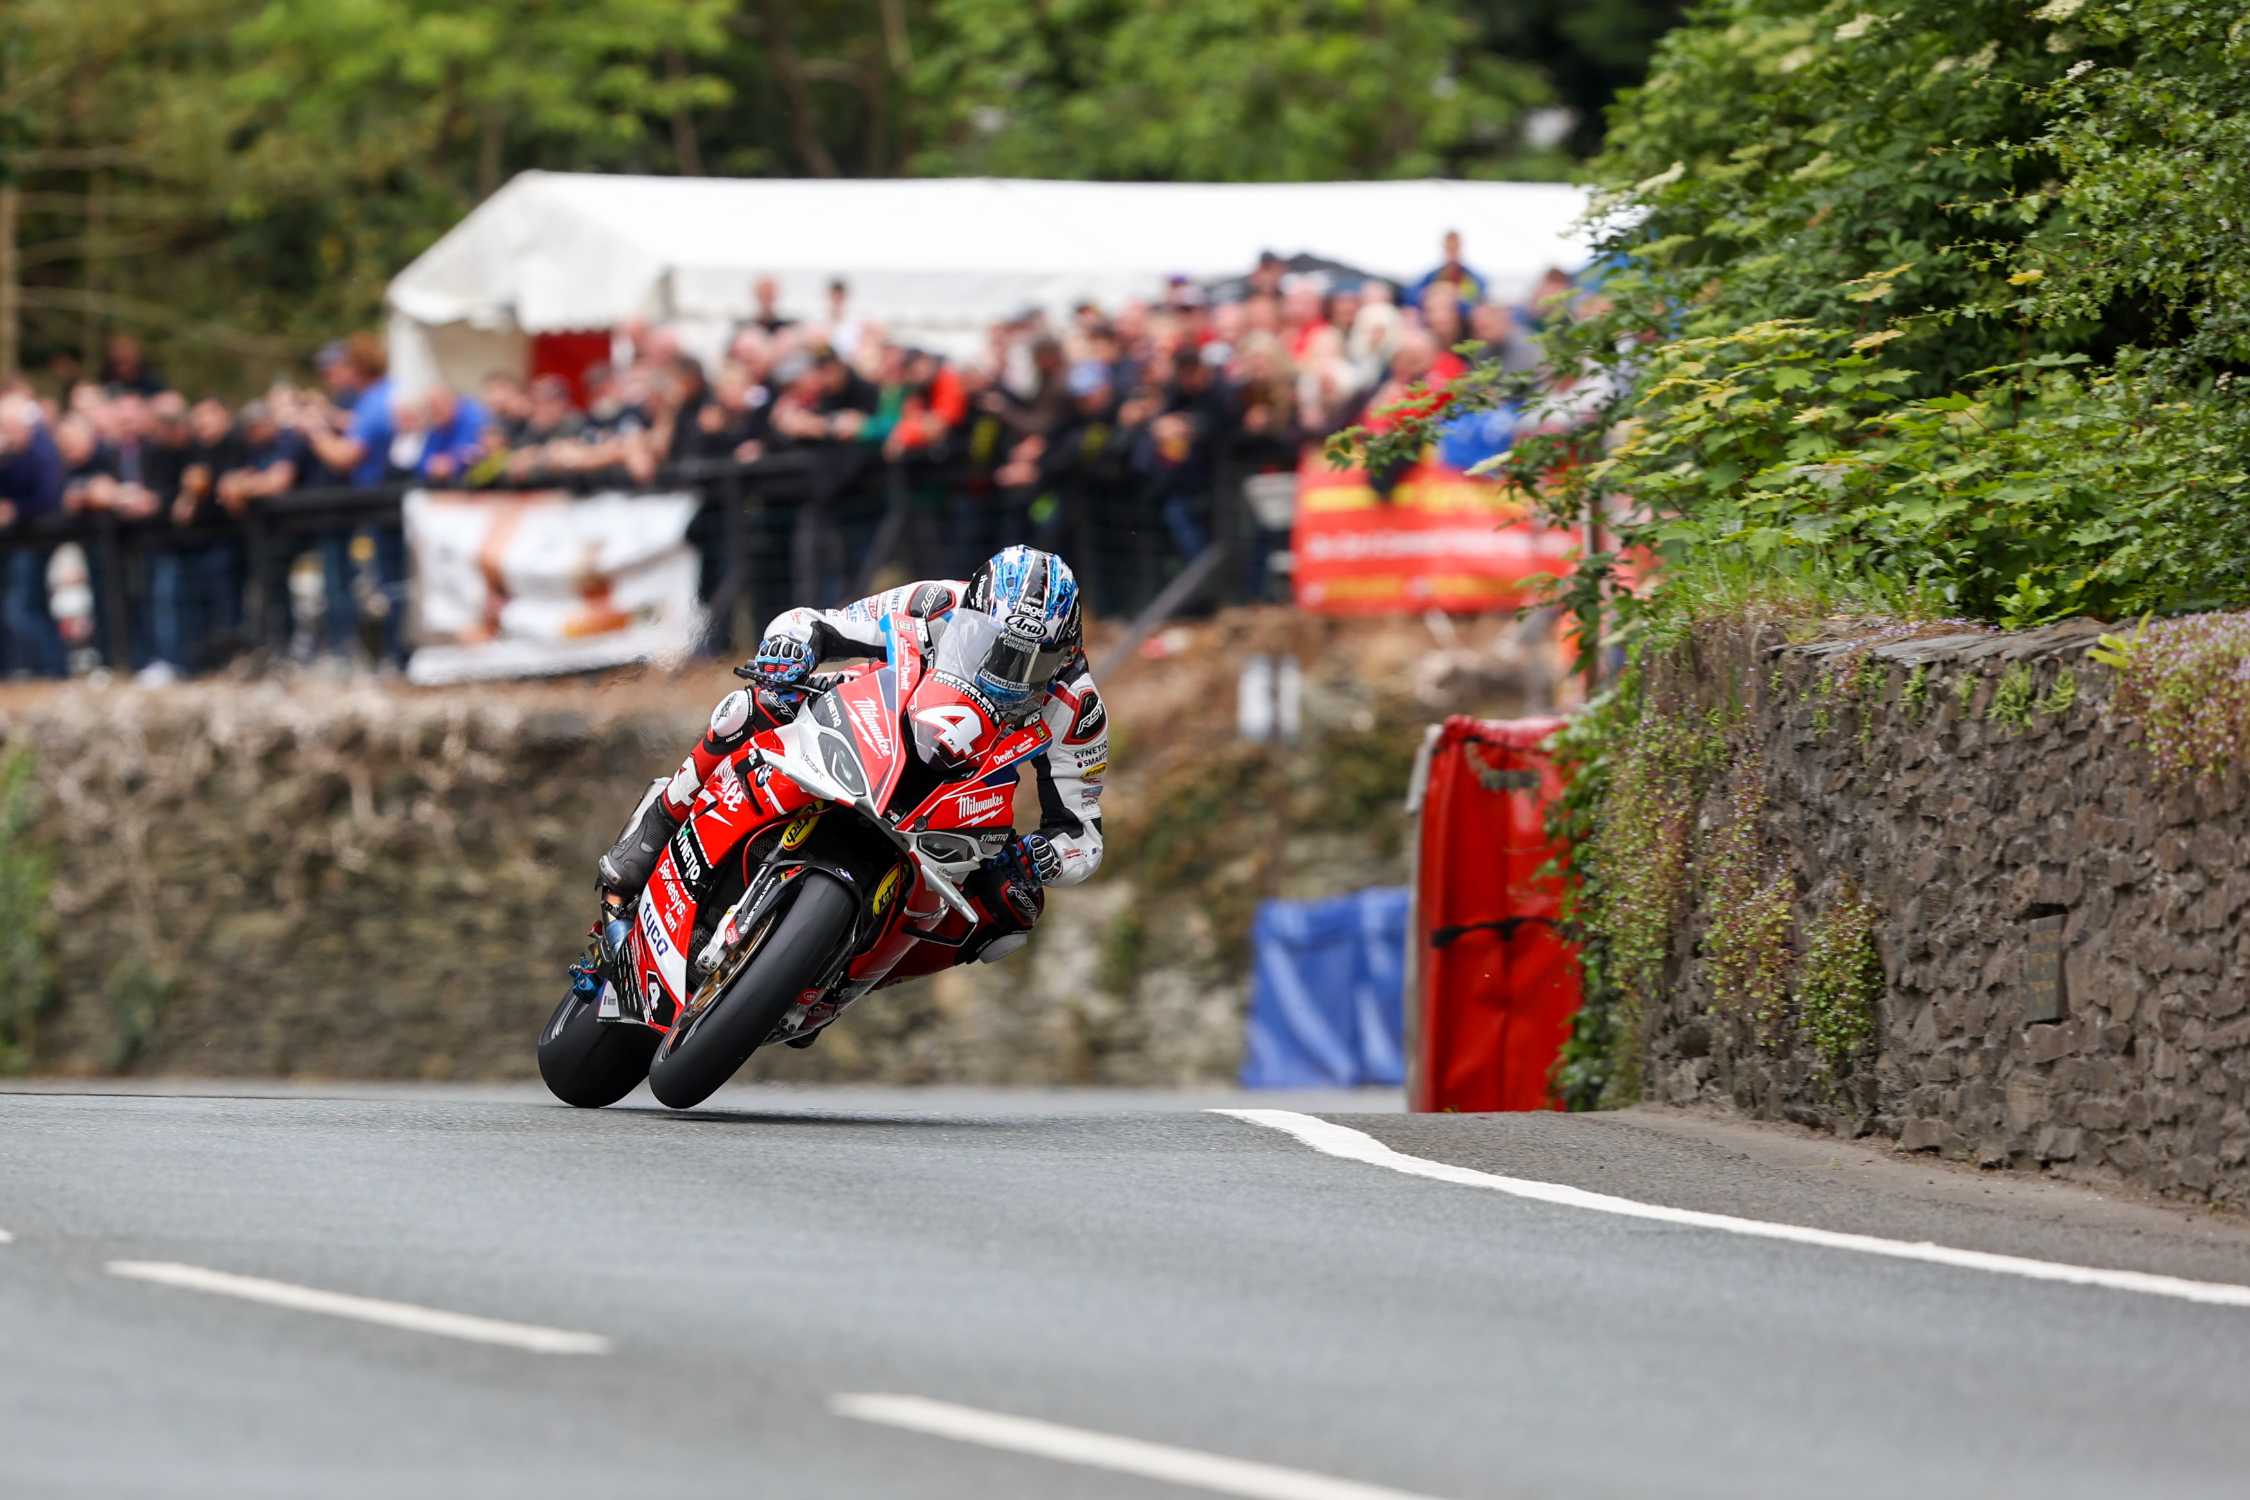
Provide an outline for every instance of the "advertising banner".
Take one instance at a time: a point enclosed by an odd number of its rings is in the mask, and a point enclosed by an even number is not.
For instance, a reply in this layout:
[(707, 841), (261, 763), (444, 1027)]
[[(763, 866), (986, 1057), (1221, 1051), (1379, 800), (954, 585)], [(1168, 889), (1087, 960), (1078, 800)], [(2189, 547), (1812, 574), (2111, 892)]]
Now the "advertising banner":
[(686, 534), (699, 502), (688, 494), (573, 496), (561, 493), (472, 493), (416, 491), (404, 500), (404, 522), (413, 575), (415, 649), (408, 665), (408, 680), (430, 684), (580, 671), (681, 654), (693, 645), (700, 620), (697, 594), (699, 563)]
[(1362, 469), (1332, 470), (1316, 448), (1300, 464), (1293, 534), (1293, 578), (1298, 606), (1330, 614), (1418, 613), (1433, 608), (1454, 613), (1509, 609), (1524, 601), (1524, 581), (1537, 574), (1567, 574), (1578, 541), (1571, 531), (1543, 524), (1517, 491), (1426, 459), (1403, 473), (1386, 494), (1378, 492)]

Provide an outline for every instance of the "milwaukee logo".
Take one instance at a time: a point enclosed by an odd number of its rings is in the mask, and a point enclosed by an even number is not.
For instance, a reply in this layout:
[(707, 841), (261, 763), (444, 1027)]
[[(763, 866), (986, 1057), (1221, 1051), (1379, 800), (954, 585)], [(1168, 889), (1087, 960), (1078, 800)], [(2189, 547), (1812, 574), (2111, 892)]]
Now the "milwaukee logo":
[(1002, 793), (993, 793), (982, 797), (972, 794), (961, 794), (956, 799), (956, 816), (963, 821), (977, 821), (999, 812), (1007, 806), (1010, 799)]
[(879, 703), (868, 699), (853, 699), (850, 706), (853, 717), (878, 755), (888, 758), (893, 752), (894, 742), (891, 730), (886, 721), (887, 716)]

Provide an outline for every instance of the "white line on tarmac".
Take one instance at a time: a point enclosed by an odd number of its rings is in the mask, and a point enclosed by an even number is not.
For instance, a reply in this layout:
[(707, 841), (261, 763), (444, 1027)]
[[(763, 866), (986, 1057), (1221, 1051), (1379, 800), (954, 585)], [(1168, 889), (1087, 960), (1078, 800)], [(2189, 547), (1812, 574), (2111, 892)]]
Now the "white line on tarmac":
[(2096, 1268), (1772, 1222), (1651, 1204), (1554, 1183), (1510, 1177), (1405, 1154), (1356, 1129), (1292, 1111), (1265, 1109), (1217, 1109), (1209, 1111), (1286, 1133), (1319, 1152), (1433, 1180), (1486, 1189), (1545, 1203), (1685, 1226), (2048, 1281), (2091, 1286), (2215, 1305), (2250, 1307), (2250, 1286), (2199, 1281), (2134, 1271)]
[(162, 1262), (112, 1261), (106, 1267), (112, 1275), (251, 1300), (301, 1311), (338, 1316), (423, 1333), (514, 1347), (545, 1354), (603, 1354), (610, 1349), (609, 1339), (598, 1335), (503, 1321), (389, 1301), (327, 1291), (182, 1264)]
[(4, 1230), (0, 1230), (0, 1245), (6, 1245), (13, 1242), (13, 1236), (8, 1232)]
[(1257, 1500), (1430, 1500), (1407, 1492), (1031, 1419), (995, 1413), (911, 1395), (845, 1394), (832, 1397), (830, 1406), (838, 1415), (975, 1444)]

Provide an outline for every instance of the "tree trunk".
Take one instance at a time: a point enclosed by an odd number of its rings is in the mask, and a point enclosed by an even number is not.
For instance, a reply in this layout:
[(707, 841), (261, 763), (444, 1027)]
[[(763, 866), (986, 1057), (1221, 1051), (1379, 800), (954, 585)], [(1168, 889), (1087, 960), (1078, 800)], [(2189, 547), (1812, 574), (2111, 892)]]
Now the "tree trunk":
[(106, 199), (103, 173), (96, 171), (88, 174), (85, 203), (86, 227), (84, 266), (84, 286), (88, 303), (81, 313), (81, 365), (89, 377), (99, 371), (102, 362), (101, 321), (97, 310), (102, 296), (105, 265), (103, 252), (106, 238)]
[(816, 176), (829, 177), (839, 176), (838, 165), (819, 135), (809, 85), (791, 38), (789, 22), (791, 0), (764, 0), (764, 32), (770, 48), (773, 71), (788, 103), (793, 143), (806, 168)]
[(13, 180), (0, 181), (0, 381), (19, 374), (19, 350), (20, 303), (17, 266), (18, 198), (19, 190)]
[(505, 121), (503, 114), (497, 107), (487, 106), (481, 116), (477, 170), (478, 199), (488, 198), (498, 190), (504, 165)]
[[(675, 106), (671, 116), (671, 127), (677, 168), (681, 175), (693, 177), (703, 175), (699, 137), (691, 110), (684, 102)], [(686, 66), (681, 54), (675, 50), (665, 53), (667, 76), (676, 82), (685, 78)]]
[(886, 56), (890, 72), (895, 77), (903, 74), (912, 63), (907, 22), (903, 0), (878, 0)]

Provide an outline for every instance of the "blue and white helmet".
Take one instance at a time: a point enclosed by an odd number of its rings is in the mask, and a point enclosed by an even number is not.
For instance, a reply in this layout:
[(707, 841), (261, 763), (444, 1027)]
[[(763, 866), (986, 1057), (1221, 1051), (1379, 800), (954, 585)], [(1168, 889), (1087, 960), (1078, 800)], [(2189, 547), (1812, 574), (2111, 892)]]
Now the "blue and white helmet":
[(1058, 555), (1016, 544), (997, 553), (970, 576), (962, 607), (992, 616), (1000, 624), (1000, 639), (977, 673), (978, 686), (1001, 703), (1013, 703), (1044, 689), (1082, 653), (1083, 619), (1079, 585), (1072, 570)]

